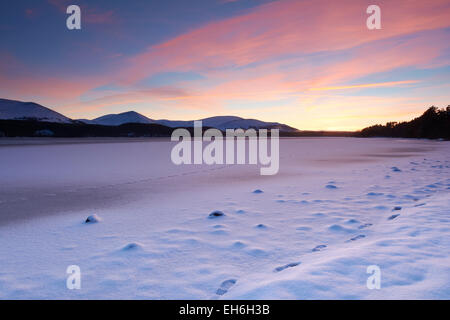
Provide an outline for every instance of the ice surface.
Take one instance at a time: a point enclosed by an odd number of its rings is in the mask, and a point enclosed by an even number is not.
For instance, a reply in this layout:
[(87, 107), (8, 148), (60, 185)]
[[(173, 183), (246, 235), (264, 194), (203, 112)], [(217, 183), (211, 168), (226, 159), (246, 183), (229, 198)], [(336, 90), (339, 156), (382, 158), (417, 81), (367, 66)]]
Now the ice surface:
[[(219, 166), (194, 165), (176, 166), (170, 162), (171, 141), (151, 140), (122, 143), (62, 143), (20, 146), (0, 141), (0, 298), (88, 299), (92, 298), (149, 299), (381, 299), (450, 298), (450, 196), (450, 143), (423, 140), (326, 138), (281, 139), (280, 172), (274, 176), (260, 176), (258, 167), (249, 165)], [(68, 265), (78, 265), (81, 270), (81, 290), (68, 290), (66, 286)], [(366, 268), (377, 264), (381, 269), (381, 290), (368, 290)], [(87, 217), (95, 214), (102, 219), (101, 223), (83, 224)], [(209, 220), (208, 215), (218, 209), (227, 215)], [(402, 211), (391, 211), (400, 206)], [(402, 170), (393, 172), (393, 166)], [(253, 194), (258, 189), (265, 192)], [(327, 185), (337, 186), (328, 190)]]

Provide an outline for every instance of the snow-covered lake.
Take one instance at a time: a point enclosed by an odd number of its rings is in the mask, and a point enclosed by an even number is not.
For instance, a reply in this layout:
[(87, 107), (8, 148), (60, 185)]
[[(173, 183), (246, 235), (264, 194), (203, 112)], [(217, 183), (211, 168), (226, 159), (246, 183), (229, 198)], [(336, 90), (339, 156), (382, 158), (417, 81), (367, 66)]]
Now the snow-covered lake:
[[(260, 176), (259, 167), (252, 165), (174, 165), (169, 158), (174, 143), (162, 139), (136, 140), (98, 139), (0, 140), (0, 299), (90, 299), (94, 298), (157, 299), (450, 299), (450, 142), (399, 139), (315, 138), (288, 138), (280, 140), (280, 172), (274, 176)], [(66, 267), (77, 264), (81, 270), (81, 290), (69, 290), (66, 286)], [(381, 271), (381, 289), (367, 289), (367, 266), (377, 265)], [(85, 219), (95, 213), (102, 221), (85, 225)], [(210, 218), (209, 213), (221, 210), (224, 216)]]

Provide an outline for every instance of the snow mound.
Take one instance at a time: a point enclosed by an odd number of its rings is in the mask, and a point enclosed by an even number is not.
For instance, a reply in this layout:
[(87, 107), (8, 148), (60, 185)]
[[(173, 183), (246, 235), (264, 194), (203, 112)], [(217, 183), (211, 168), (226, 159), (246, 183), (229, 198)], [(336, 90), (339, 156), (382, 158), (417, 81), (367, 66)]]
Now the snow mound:
[(222, 211), (216, 210), (209, 214), (208, 218), (212, 219), (215, 218), (224, 217), (225, 215)]
[(101, 221), (101, 218), (95, 214), (93, 215), (88, 216), (86, 220), (85, 221), (86, 225), (87, 224), (97, 223)]
[(135, 242), (130, 242), (132, 243), (129, 243), (122, 248), (121, 251), (135, 251), (139, 250), (143, 248), (143, 245), (139, 243)]

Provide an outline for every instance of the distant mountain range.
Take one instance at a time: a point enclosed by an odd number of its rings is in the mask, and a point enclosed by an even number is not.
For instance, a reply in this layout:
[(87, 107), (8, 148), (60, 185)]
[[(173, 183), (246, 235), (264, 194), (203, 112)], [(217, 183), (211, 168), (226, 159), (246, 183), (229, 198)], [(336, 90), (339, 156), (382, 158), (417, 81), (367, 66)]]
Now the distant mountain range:
[[(172, 128), (183, 127), (194, 127), (194, 120), (187, 121), (167, 120), (166, 119), (158, 120), (151, 119), (140, 114), (134, 111), (130, 111), (118, 114), (109, 114), (92, 120), (80, 119), (77, 120), (89, 124), (93, 124), (115, 126), (127, 123), (159, 124)], [(235, 116), (218, 116), (201, 119), (203, 127), (212, 127), (220, 130), (233, 129), (239, 129), (237, 128), (246, 129), (253, 128), (258, 129), (263, 128), (272, 129), (277, 128), (281, 131), (288, 132), (295, 132), (297, 129), (275, 122), (266, 122), (254, 119), (246, 119)]]
[[(134, 111), (131, 111), (118, 114), (110, 114), (99, 117), (92, 120), (82, 119), (73, 120), (48, 108), (32, 102), (23, 102), (4, 99), (0, 99), (0, 119), (5, 120), (31, 120), (43, 122), (60, 123), (83, 123), (91, 125), (114, 126), (118, 126), (131, 123), (140, 124), (157, 124), (171, 128), (182, 127), (193, 127), (194, 121), (153, 120), (145, 116)], [(246, 129), (252, 128), (259, 129), (278, 129), (282, 132), (297, 132), (298, 130), (289, 126), (275, 122), (266, 122), (254, 119), (246, 119), (234, 116), (219, 116), (201, 119), (204, 127), (209, 127), (216, 128), (220, 130), (241, 128)]]

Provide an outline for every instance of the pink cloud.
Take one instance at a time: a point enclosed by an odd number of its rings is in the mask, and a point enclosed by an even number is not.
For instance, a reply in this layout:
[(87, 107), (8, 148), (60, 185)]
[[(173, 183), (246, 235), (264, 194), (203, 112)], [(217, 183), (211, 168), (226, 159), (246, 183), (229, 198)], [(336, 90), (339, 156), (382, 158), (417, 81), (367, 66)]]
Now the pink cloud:
[(332, 1), (317, 0), (313, 2), (307, 1), (282, 1), (262, 5), (247, 14), (216, 22), (211, 23), (163, 43), (148, 48), (145, 52), (130, 59), (127, 80), (133, 81), (149, 74), (167, 70), (207, 70), (231, 66), (241, 66), (256, 62), (260, 62), (284, 56), (304, 54), (325, 51), (348, 49), (369, 42), (431, 29), (450, 27), (450, 5), (446, 0), (418, 1), (381, 1), (383, 30), (367, 30), (365, 23), (367, 6), (360, 2), (348, 0)]

